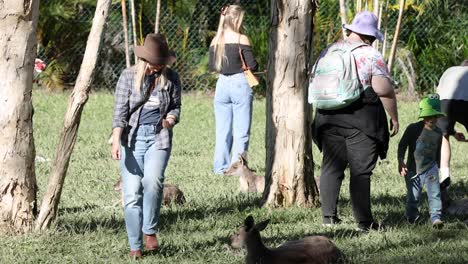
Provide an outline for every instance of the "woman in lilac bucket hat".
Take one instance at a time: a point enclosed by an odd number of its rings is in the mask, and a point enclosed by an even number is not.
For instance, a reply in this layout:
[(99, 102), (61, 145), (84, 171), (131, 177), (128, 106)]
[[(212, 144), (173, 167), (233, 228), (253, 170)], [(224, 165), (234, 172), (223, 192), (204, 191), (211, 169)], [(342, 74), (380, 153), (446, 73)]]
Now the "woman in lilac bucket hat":
[(384, 39), (382, 34), (378, 28), (378, 24), (377, 17), (372, 13), (368, 11), (364, 11), (357, 14), (350, 25), (344, 24), (343, 25), (344, 28), (350, 31), (360, 35), (370, 36), (381, 41)]
[(347, 38), (332, 44), (319, 55), (319, 60), (327, 55), (328, 51), (345, 50), (351, 51), (354, 56), (357, 71), (361, 86), (361, 95), (358, 100), (343, 108), (336, 110), (329, 110), (317, 109), (312, 128), (313, 138), (323, 155), (320, 180), (320, 188), (323, 222), (324, 226), (333, 226), (341, 221), (338, 217), (337, 203), (345, 169), (349, 167), (350, 175), (350, 196), (355, 220), (359, 231), (379, 230), (382, 224), (375, 222), (371, 212), (370, 189), (372, 172), (379, 157), (385, 160), (387, 152), (390, 134), (385, 111), (391, 118), (390, 127), (393, 136), (398, 132), (399, 126), (396, 102), (392, 79), (382, 55), (370, 45), (377, 39), (382, 41), (383, 37), (377, 26), (377, 19), (375, 15), (366, 11), (357, 14), (350, 25), (342, 25), (346, 31)]

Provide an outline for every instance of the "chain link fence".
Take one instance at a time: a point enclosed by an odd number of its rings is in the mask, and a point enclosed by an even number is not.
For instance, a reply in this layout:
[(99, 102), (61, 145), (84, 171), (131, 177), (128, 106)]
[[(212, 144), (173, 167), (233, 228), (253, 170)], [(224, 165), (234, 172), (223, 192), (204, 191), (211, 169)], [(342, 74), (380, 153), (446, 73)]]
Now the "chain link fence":
[[(173, 67), (180, 75), (184, 90), (206, 90), (215, 88), (215, 77), (208, 72), (208, 50), (211, 40), (214, 36), (218, 25), (221, 7), (231, 2), (220, 0), (209, 1), (197, 0), (174, 0), (161, 2), (160, 32), (166, 35), (170, 48), (176, 52), (177, 60)], [(414, 84), (412, 89), (433, 88), (445, 68), (459, 63), (467, 53), (467, 38), (462, 36), (463, 43), (452, 43), (462, 47), (461, 51), (435, 63), (428, 65), (418, 57), (425, 51), (421, 45), (437, 44), (438, 39), (428, 40), (423, 38), (431, 36), (431, 30), (437, 34), (438, 30), (432, 30), (431, 26), (437, 26), (431, 13), (436, 12), (440, 13), (440, 5), (427, 5), (423, 8), (410, 5), (406, 7), (399, 39), (399, 51), (395, 61), (394, 76), (402, 88)], [(113, 90), (122, 70), (126, 67), (124, 36), (121, 4), (117, 2), (112, 4), (92, 88)], [(239, 2), (247, 12), (244, 18), (244, 30), (250, 39), (261, 70), (265, 70), (268, 56), (268, 36), (270, 17), (270, 0), (246, 0)], [(86, 44), (86, 40), (94, 13), (94, 6), (78, 5), (75, 16), (71, 21), (77, 29), (89, 27), (87, 31), (72, 33), (83, 35), (80, 40), (63, 50), (54, 51), (52, 47), (38, 49), (39, 57), (47, 62), (55, 60), (50, 56), (65, 55), (73, 59), (66, 62), (74, 64), (61, 75), (66, 85), (72, 85), (77, 75)], [(320, 1), (320, 7), (316, 14), (314, 26), (314, 43), (313, 50), (314, 58), (326, 46), (342, 37), (338, 1)], [(131, 65), (136, 61), (133, 52), (135, 36), (138, 46), (142, 43), (145, 35), (154, 31), (156, 1), (135, 1), (135, 21), (136, 35), (132, 30), (132, 22), (130, 1), (126, 1), (128, 35)], [(382, 5), (382, 32), (387, 31), (385, 47), (381, 41), (377, 47), (384, 54), (388, 56), (398, 15), (398, 1), (380, 1)], [(459, 9), (466, 14), (466, 8), (461, 1), (433, 1), (442, 3), (448, 12)], [(356, 9), (355, 1), (347, 1), (348, 23), (350, 23)], [(467, 23), (462, 17), (459, 27), (466, 33)], [(362, 4), (362, 11), (373, 7)], [(383, 8), (385, 2), (389, 3), (387, 8)], [(66, 35), (71, 32), (62, 32)]]

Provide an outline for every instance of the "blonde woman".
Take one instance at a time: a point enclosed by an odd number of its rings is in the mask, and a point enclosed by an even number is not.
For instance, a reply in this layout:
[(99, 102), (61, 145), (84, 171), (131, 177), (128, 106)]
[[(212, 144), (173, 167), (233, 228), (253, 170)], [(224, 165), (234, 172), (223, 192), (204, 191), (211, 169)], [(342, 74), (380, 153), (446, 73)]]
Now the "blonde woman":
[(214, 105), (216, 133), (216, 139), (214, 155), (214, 167), (213, 169), (216, 174), (222, 174), (231, 164), (237, 160), (238, 155), (248, 150), (252, 112), (253, 93), (243, 72), (241, 53), (248, 68), (255, 70), (257, 67), (257, 63), (253, 55), (249, 40), (247, 36), (241, 33), (241, 30), (244, 12), (240, 6), (236, 5), (230, 5), (222, 8), (217, 34), (212, 41), (210, 47), (210, 71), (214, 72), (219, 74), (215, 92)]
[(178, 74), (166, 66), (170, 61), (170, 55), (166, 39), (163, 34), (148, 34), (145, 39), (144, 45), (135, 47), (135, 53), (140, 59), (137, 65), (123, 71), (116, 86), (113, 120), (112, 151), (112, 158), (120, 161), (121, 173), (123, 184), (124, 207), (126, 228), (130, 247), (130, 256), (137, 258), (142, 257), (142, 246), (144, 237), (146, 250), (151, 251), (157, 250), (159, 246), (156, 236), (163, 191), (164, 173), (170, 156), (172, 143), (172, 129), (179, 120), (181, 101), (181, 87)]

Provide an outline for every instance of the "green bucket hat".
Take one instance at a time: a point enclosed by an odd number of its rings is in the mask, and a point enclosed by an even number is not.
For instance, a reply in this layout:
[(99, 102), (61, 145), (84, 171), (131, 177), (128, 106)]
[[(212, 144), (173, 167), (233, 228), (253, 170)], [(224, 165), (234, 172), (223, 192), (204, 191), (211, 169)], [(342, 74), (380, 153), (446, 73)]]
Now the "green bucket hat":
[(434, 116), (445, 116), (445, 115), (441, 110), (441, 106), (439, 96), (438, 94), (429, 94), (429, 95), (421, 100), (419, 104), (419, 118), (429, 117)]

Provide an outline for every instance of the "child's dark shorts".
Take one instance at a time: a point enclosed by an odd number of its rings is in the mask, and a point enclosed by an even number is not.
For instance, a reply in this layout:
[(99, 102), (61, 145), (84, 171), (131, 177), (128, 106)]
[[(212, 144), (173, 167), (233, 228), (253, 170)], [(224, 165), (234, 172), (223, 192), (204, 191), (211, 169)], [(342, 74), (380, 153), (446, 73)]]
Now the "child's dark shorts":
[(468, 101), (460, 100), (449, 100), (445, 99), (441, 101), (441, 110), (447, 115), (438, 119), (437, 126), (441, 129), (444, 134), (453, 135), (455, 132), (454, 127), (456, 122), (461, 123), (465, 128), (468, 132)]

